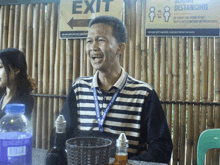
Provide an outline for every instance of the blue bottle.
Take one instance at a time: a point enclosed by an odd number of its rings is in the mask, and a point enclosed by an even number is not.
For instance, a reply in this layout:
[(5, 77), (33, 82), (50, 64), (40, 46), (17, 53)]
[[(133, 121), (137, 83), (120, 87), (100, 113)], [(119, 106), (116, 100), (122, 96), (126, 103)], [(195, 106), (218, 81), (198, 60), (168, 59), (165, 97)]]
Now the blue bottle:
[(28, 120), (24, 115), (25, 109), (25, 105), (23, 104), (7, 104), (5, 108), (6, 115), (0, 120), (0, 165), (31, 165), (32, 155), (32, 128), (31, 124)]

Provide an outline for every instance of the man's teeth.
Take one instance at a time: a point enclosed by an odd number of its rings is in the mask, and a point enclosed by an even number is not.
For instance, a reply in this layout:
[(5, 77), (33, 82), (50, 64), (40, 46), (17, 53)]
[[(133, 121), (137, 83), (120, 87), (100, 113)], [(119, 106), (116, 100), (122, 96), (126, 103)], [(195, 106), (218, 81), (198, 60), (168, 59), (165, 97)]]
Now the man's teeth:
[(94, 56), (92, 57), (93, 59), (98, 58), (103, 58), (98, 56)]

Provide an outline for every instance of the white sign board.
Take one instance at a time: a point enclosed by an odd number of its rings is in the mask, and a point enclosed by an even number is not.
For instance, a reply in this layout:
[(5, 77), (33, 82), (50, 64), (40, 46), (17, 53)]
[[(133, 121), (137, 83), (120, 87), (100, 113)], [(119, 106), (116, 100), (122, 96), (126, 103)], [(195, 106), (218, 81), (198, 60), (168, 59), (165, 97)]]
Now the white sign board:
[(220, 9), (219, 11), (220, 4), (220, 0), (164, 0), (161, 4), (161, 0), (147, 0), (146, 25), (146, 36), (151, 36), (149, 35), (156, 36), (154, 35), (167, 36), (219, 36), (220, 22)]

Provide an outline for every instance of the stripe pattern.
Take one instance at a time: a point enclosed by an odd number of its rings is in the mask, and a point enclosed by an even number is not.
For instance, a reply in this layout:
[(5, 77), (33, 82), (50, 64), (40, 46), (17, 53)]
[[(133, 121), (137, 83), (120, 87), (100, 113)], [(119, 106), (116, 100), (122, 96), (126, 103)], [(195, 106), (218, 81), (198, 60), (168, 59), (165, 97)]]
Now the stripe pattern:
[[(112, 107), (109, 111), (107, 115), (103, 126), (104, 128), (104, 132), (111, 134), (118, 135), (123, 132), (125, 133), (129, 141), (129, 145), (128, 152), (135, 154), (137, 151), (137, 147), (139, 144), (140, 136), (141, 118), (141, 114), (144, 101), (148, 94), (149, 90), (152, 90), (152, 87), (148, 84), (144, 82), (140, 81), (128, 76), (126, 83), (124, 87), (118, 95)], [(72, 86), (76, 97), (77, 106), (78, 122), (79, 122), (78, 129), (82, 131), (90, 131), (88, 130), (98, 131), (99, 129), (96, 117), (95, 106), (94, 102), (92, 85), (93, 77), (82, 77), (78, 78)], [(102, 89), (97, 88), (97, 94), (99, 102), (100, 112), (101, 116), (106, 107), (109, 103), (117, 88), (113, 87), (106, 93), (101, 90)]]

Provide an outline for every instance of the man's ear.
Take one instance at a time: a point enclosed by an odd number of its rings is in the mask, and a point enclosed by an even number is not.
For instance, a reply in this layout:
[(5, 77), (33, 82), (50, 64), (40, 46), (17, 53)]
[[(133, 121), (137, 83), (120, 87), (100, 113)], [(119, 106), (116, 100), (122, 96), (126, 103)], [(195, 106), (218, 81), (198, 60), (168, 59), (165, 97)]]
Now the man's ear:
[(125, 43), (119, 43), (118, 45), (118, 49), (117, 54), (122, 54), (124, 52), (126, 45)]

